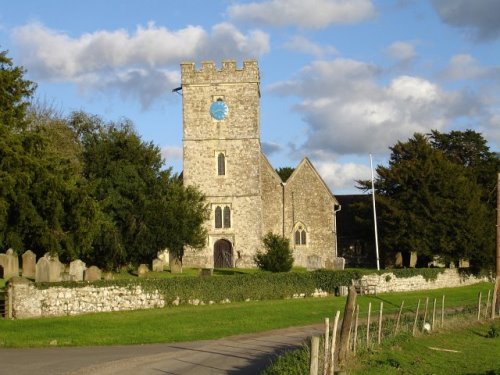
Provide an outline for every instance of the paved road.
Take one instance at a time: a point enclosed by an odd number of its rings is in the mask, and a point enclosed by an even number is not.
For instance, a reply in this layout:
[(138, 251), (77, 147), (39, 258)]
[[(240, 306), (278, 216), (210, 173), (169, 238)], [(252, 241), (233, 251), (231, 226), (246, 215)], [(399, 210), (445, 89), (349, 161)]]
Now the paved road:
[(234, 336), (217, 340), (210, 340), (185, 343), (159, 344), (132, 346), (22, 349), (0, 349), (0, 375), (11, 375), (81, 375), (85, 374), (100, 375), (118, 374), (123, 375), (148, 375), (169, 374), (173, 375), (242, 374), (255, 375), (265, 368), (276, 355), (284, 351), (298, 346), (308, 337), (321, 334), (325, 328), (321, 325), (276, 330), (262, 333)]

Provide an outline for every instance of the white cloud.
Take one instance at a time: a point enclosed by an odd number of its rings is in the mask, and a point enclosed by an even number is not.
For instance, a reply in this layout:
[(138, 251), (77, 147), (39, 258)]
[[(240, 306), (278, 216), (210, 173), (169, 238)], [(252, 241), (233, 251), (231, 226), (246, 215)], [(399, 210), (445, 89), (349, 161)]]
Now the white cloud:
[(392, 58), (396, 60), (400, 63), (406, 63), (410, 62), (416, 57), (416, 53), (414, 45), (412, 43), (399, 41), (393, 43), (388, 47), (386, 49), (386, 53)]
[(342, 164), (335, 162), (324, 161), (315, 162), (315, 166), (327, 185), (332, 189), (334, 195), (338, 190), (347, 189), (352, 189), (352, 187), (356, 185), (355, 181), (370, 179), (371, 173), (369, 166), (352, 163), (346, 163)]
[(299, 96), (300, 102), (295, 108), (302, 116), (307, 125), (307, 138), (302, 147), (304, 153), (309, 155), (316, 160), (330, 160), (338, 155), (346, 155), (376, 153), (386, 153), (388, 148), (400, 140), (404, 141), (409, 138), (416, 132), (426, 133), (431, 129), (445, 131), (453, 120), (461, 116), (469, 116), (473, 118), (480, 109), (477, 99), (460, 91), (446, 91), (438, 85), (423, 78), (405, 75), (393, 77), (388, 83), (380, 83), (379, 70), (372, 65), (357, 61), (344, 59), (337, 59), (330, 61), (317, 61), (304, 68), (294, 80), (276, 84), (268, 89), (278, 94)]
[(73, 38), (64, 33), (48, 28), (38, 23), (31, 23), (13, 30), (13, 38), (20, 52), (21, 63), (28, 69), (35, 79), (76, 83), (82, 90), (116, 90), (124, 97), (137, 97), (145, 108), (166, 95), (179, 83), (178, 65), (181, 61), (192, 60), (212, 60), (257, 58), (269, 51), (269, 35), (260, 31), (254, 31), (244, 34), (231, 24), (225, 23), (214, 25), (210, 33), (198, 26), (188, 26), (182, 29), (173, 31), (150, 23), (145, 27), (139, 26), (132, 35), (125, 30), (101, 31), (84, 34), (77, 38)]
[(500, 65), (492, 67), (483, 66), (480, 62), (470, 55), (466, 54), (452, 56), (448, 65), (443, 72), (445, 78), (453, 80), (464, 80), (487, 79), (499, 81), (500, 79)]
[(263, 141), (262, 144), (262, 148), (265, 155), (269, 157), (270, 156), (275, 153), (281, 152), (283, 147), (279, 144), (272, 142), (267, 142)]
[(497, 0), (432, 0), (431, 2), (442, 21), (452, 26), (464, 29), (465, 31), (470, 32), (476, 40), (485, 41), (500, 38), (500, 24), (499, 20), (500, 8), (500, 2)]
[(161, 154), (162, 156), (167, 162), (173, 160), (182, 160), (183, 158), (183, 151), (182, 147), (172, 146), (166, 146), (161, 149)]
[(315, 43), (302, 36), (295, 36), (283, 45), (285, 48), (307, 54), (315, 56), (317, 58), (322, 58), (325, 56), (339, 54), (335, 47), (329, 45), (325, 46)]
[(254, 23), (260, 25), (281, 27), (286, 26), (296, 26), (304, 28), (323, 28), (333, 24), (350, 24), (360, 22), (373, 17), (375, 14), (375, 10), (371, 0), (268, 0), (270, 1), (254, 2), (243, 4), (233, 5), (228, 8), (229, 17), (236, 20)]

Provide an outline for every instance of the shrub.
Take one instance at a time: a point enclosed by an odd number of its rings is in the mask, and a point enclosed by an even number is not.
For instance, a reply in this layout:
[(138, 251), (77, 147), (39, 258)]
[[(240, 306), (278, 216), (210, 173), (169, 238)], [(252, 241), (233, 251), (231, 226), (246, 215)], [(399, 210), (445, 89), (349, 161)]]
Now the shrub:
[(275, 272), (287, 272), (291, 270), (294, 261), (288, 239), (279, 235), (269, 232), (263, 239), (263, 243), (266, 251), (263, 253), (259, 251), (255, 256), (254, 260), (260, 269)]

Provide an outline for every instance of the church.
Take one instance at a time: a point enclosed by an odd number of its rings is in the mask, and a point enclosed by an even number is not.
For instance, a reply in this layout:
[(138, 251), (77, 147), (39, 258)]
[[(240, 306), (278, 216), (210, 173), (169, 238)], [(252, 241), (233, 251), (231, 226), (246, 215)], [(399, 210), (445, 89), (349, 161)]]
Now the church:
[(262, 239), (269, 231), (289, 239), (293, 251), (294, 265), (310, 269), (343, 267), (342, 259), (337, 257), (337, 245), (336, 214), (340, 208), (338, 202), (307, 157), (301, 161), (287, 181), (283, 182), (262, 151), (260, 137), (260, 78), (257, 60), (243, 61), (243, 68), (238, 68), (235, 61), (223, 61), (219, 70), (213, 62), (203, 62), (199, 70), (193, 62), (181, 63), (181, 74), (183, 106), (183, 181), (186, 186), (192, 185), (197, 187), (205, 194), (210, 211), (210, 217), (205, 224), (208, 235), (205, 247), (199, 250), (187, 249), (183, 261), (184, 266), (205, 268), (256, 267), (253, 258), (256, 253), (263, 250)]

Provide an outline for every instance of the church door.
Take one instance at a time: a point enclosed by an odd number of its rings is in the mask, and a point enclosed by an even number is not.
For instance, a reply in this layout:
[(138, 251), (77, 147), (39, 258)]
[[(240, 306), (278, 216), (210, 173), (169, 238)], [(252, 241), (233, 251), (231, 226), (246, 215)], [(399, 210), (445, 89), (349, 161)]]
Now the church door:
[(232, 246), (230, 242), (226, 240), (222, 239), (215, 242), (214, 247), (214, 268), (233, 268), (233, 261)]

